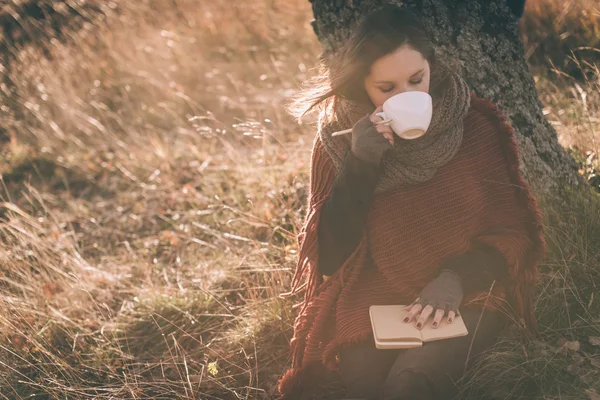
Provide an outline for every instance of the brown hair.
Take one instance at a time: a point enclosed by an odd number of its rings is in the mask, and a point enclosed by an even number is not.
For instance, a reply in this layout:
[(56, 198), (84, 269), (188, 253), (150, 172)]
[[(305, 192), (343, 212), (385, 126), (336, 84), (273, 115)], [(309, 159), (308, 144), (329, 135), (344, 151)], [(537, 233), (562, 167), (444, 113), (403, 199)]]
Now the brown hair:
[[(327, 109), (331, 106), (334, 113), (337, 101), (341, 99), (372, 105), (363, 84), (364, 80), (369, 74), (372, 63), (379, 58), (394, 51), (402, 45), (408, 44), (415, 50), (420, 52), (429, 63), (432, 76), (435, 70), (441, 68), (437, 63), (432, 43), (419, 17), (410, 10), (393, 5), (387, 4), (360, 19), (352, 30), (352, 34), (330, 58), (328, 63), (322, 55), (317, 64), (319, 74), (305, 82), (286, 109), (300, 121), (303, 116), (316, 109)], [(443, 81), (435, 82), (431, 81), (429, 94), (435, 99), (440, 91), (444, 89)]]

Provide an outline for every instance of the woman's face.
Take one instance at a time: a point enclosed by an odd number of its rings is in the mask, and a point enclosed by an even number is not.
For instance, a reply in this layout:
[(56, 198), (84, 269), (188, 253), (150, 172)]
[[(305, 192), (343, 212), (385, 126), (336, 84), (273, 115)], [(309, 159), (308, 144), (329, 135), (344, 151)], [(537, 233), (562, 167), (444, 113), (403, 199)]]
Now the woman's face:
[(422, 91), (428, 93), (430, 80), (430, 67), (428, 62), (421, 53), (415, 50), (410, 45), (406, 44), (392, 52), (375, 60), (371, 66), (369, 75), (364, 79), (364, 85), (368, 95), (373, 103), (376, 107), (380, 106), (390, 97), (397, 94), (408, 91)]

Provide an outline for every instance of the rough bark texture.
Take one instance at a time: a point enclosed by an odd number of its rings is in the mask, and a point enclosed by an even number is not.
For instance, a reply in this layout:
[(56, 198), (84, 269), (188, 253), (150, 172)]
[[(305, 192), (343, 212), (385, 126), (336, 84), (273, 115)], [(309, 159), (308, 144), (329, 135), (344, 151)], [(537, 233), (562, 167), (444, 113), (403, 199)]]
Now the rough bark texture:
[[(536, 193), (541, 194), (555, 189), (560, 184), (578, 185), (584, 183), (575, 163), (558, 142), (556, 131), (544, 117), (535, 84), (524, 57), (524, 49), (518, 30), (518, 22), (524, 1), (498, 0), (413, 0), (390, 2), (410, 9), (420, 15), (436, 49), (436, 53), (440, 61), (461, 71), (473, 91), (479, 96), (487, 98), (499, 106), (511, 123), (518, 139), (522, 162), (522, 172)], [(312, 6), (315, 19), (312, 24), (315, 32), (322, 45), (325, 56), (331, 54), (348, 35), (352, 24), (361, 16), (385, 2), (370, 0), (312, 0)]]

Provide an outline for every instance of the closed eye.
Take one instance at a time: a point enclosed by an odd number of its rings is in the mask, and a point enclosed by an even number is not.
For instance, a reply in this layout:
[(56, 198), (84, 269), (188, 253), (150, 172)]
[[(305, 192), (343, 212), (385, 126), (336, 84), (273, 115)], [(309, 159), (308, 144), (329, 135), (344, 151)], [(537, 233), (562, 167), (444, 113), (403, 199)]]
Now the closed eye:
[[(388, 93), (392, 91), (396, 87), (392, 86), (391, 87), (381, 88), (380, 87), (381, 92), (386, 93)], [(423, 82), (423, 76), (421, 76), (421, 77), (419, 80), (415, 81), (410, 81), (410, 84), (415, 85), (417, 85)]]

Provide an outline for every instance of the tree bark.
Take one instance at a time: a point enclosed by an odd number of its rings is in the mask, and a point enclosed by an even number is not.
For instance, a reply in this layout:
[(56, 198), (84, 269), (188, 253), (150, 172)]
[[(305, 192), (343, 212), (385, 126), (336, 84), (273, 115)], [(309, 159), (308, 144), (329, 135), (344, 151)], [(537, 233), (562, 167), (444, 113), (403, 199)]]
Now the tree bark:
[[(488, 98), (501, 109), (508, 118), (515, 131), (521, 155), (521, 170), (536, 194), (546, 194), (561, 185), (579, 186), (586, 183), (577, 170), (577, 164), (558, 142), (556, 131), (544, 117), (537, 90), (524, 56), (524, 48), (518, 30), (518, 21), (523, 9), (524, 0), (410, 0), (390, 2), (408, 8), (420, 16), (436, 49), (436, 54), (440, 61), (459, 70), (477, 96)], [(383, 3), (375, 0), (312, 0), (314, 18), (313, 28), (323, 48), (323, 55), (327, 58), (349, 34), (352, 25), (359, 17)]]

